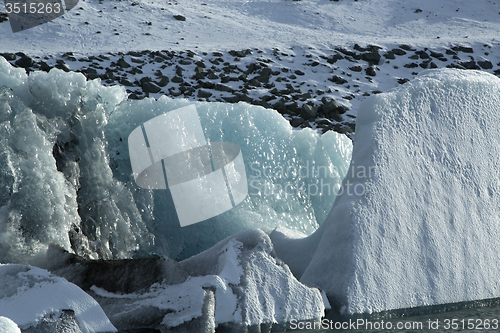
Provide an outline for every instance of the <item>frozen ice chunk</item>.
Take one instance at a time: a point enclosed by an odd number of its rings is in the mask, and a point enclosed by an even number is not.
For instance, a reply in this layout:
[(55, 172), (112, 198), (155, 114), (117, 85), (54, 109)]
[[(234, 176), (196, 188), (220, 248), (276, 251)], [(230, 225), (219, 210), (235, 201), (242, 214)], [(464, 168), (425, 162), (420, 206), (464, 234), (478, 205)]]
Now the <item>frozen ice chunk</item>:
[(349, 313), (361, 313), (500, 297), (500, 237), (500, 180), (498, 174), (500, 167), (500, 79), (484, 72), (453, 70), (437, 70), (426, 72), (398, 89), (367, 99), (361, 106), (358, 114), (352, 162), (343, 184), (343, 192), (338, 197), (327, 219), (318, 233), (322, 232), (321, 240), (311, 262), (300, 279), (303, 283), (323, 289), (332, 301)]
[[(266, 232), (282, 227), (309, 235), (315, 231), (325, 218), (333, 203), (350, 158), (351, 144), (348, 138), (335, 132), (321, 136), (309, 128), (294, 132), (288, 121), (275, 111), (247, 104), (195, 103), (186, 100), (165, 98), (129, 101), (124, 87), (104, 87), (98, 80), (86, 81), (83, 75), (54, 69), (49, 72), (32, 72), (29, 77), (20, 69), (16, 69), (0, 56), (0, 196), (0, 262), (23, 262), (52, 243), (84, 257), (106, 259), (150, 256), (154, 254), (181, 260), (207, 249), (234, 233), (251, 228), (260, 228)], [(142, 128), (149, 134), (155, 152), (133, 157), (135, 167), (143, 168), (150, 156), (162, 157), (172, 153), (171, 147), (156, 140), (166, 135), (155, 132), (168, 130), (171, 144), (181, 143), (193, 148), (206, 147), (205, 143), (233, 144), (241, 149), (238, 157), (217, 170), (224, 173), (226, 186), (217, 192), (230, 191), (232, 195), (221, 210), (214, 211), (216, 216), (182, 228), (175, 206), (175, 198), (183, 197), (182, 208), (196, 217), (207, 217), (199, 212), (208, 207), (201, 204), (202, 190), (195, 195), (178, 195), (179, 188), (175, 185), (162, 189), (149, 182), (146, 187), (159, 189), (143, 189), (136, 184), (127, 139), (131, 133), (139, 150), (146, 146), (146, 138), (140, 141)], [(159, 164), (151, 170), (154, 179), (171, 176), (171, 170)], [(183, 107), (187, 113), (176, 120), (164, 115)], [(173, 134), (196, 133), (196, 143)], [(160, 115), (163, 122), (150, 122)], [(198, 189), (204, 184), (193, 184)]]
[(295, 279), (286, 265), (275, 257), (271, 241), (264, 232), (255, 229), (241, 232), (217, 243), (214, 247), (179, 263), (191, 275), (184, 283), (170, 285), (162, 283), (153, 285), (147, 292), (123, 294), (111, 293), (102, 288), (92, 287), (92, 294), (99, 302), (113, 323), (119, 328), (127, 329), (135, 327), (146, 327), (149, 323), (161, 320), (163, 328), (173, 328), (181, 325), (189, 331), (203, 331), (208, 327), (214, 327), (221, 324), (247, 326), (265, 323), (286, 323), (293, 319), (300, 320), (318, 319), (324, 315), (325, 303), (319, 290), (305, 286)]
[[(24, 330), (37, 326), (41, 323), (43, 318), (49, 317), (53, 318), (61, 315), (65, 312), (71, 312), (75, 319), (81, 332), (117, 332), (110, 322), (97, 302), (75, 285), (70, 283), (63, 278), (52, 276), (48, 271), (25, 265), (11, 265), (0, 265), (0, 309), (1, 315), (9, 318)], [(0, 327), (6, 320), (0, 320)]]
[(21, 331), (15, 322), (14, 322), (8, 318), (1, 316), (0, 317), (0, 331), (4, 333), (21, 333)]

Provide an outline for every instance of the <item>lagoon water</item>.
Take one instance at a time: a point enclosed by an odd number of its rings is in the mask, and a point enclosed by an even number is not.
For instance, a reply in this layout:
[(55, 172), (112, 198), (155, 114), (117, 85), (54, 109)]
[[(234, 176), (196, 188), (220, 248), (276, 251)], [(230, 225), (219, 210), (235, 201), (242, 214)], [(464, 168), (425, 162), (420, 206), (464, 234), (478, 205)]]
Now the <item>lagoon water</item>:
[(345, 333), (373, 333), (377, 332), (412, 333), (463, 332), (500, 332), (500, 306), (497, 299), (487, 303), (483, 302), (479, 302), (467, 304), (467, 308), (451, 311), (444, 311), (437, 309), (433, 312), (415, 315), (403, 315), (391, 317), (373, 316), (361, 318), (348, 317), (328, 316), (322, 321), (323, 326), (318, 329), (299, 329), (299, 322), (287, 326), (286, 332), (309, 333), (326, 333), (330, 332)]

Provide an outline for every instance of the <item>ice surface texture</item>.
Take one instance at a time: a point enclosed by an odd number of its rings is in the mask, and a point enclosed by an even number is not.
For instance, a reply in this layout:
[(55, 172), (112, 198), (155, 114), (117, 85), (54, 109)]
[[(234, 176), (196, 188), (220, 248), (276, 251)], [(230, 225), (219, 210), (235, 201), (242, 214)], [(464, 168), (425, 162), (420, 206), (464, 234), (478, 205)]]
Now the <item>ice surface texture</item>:
[(255, 227), (270, 231), (279, 226), (307, 234), (312, 233), (322, 223), (330, 209), (350, 159), (351, 143), (346, 137), (335, 133), (321, 136), (311, 129), (293, 131), (288, 122), (277, 112), (248, 104), (195, 103), (207, 142), (233, 142), (239, 146), (244, 159), (249, 193), (247, 198), (235, 208), (211, 219), (181, 229), (170, 191), (139, 189), (132, 176), (127, 139), (132, 131), (154, 117), (191, 104), (188, 100), (176, 100), (165, 98), (128, 101), (124, 87), (103, 87), (98, 80), (86, 81), (83, 75), (54, 69), (50, 73), (34, 72), (28, 77), (23, 70), (13, 68), (1, 57), (0, 62), (0, 248), (0, 262), (23, 262), (52, 243), (86, 257), (107, 259), (146, 256), (157, 254), (175, 259), (183, 259), (209, 248), (219, 241), (239, 231)]
[(319, 319), (324, 315), (325, 305), (319, 289), (306, 287), (296, 279), (285, 264), (275, 256), (272, 244), (268, 236), (260, 230), (253, 229), (240, 232), (221, 241), (212, 248), (179, 263), (191, 276), (184, 282), (176, 284), (162, 283), (155, 284), (147, 292), (123, 294), (111, 293), (101, 288), (92, 287), (92, 295), (101, 305), (117, 328), (145, 327), (149, 323), (161, 322), (160, 327), (167, 329), (187, 323), (183, 328), (191, 332), (207, 332), (221, 324), (243, 326), (259, 325), (263, 323), (286, 323), (292, 319), (301, 320)]
[[(56, 322), (58, 317), (64, 317), (64, 311), (71, 311), (72, 315), (76, 320), (77, 331), (85, 333), (96, 332), (117, 332), (110, 322), (97, 302), (75, 285), (62, 278), (53, 276), (47, 271), (32, 266), (11, 264), (9, 265), (0, 265), (0, 309), (0, 313), (14, 322), (24, 330), (34, 327), (33, 332), (41, 332), (38, 326), (49, 320)], [(0, 328), (10, 323), (0, 317)], [(6, 332), (16, 332), (15, 327), (9, 326), (11, 330)]]
[(348, 313), (359, 313), (500, 297), (500, 219), (500, 133), (497, 128), (500, 121), (500, 79), (485, 72), (453, 70), (438, 70), (426, 72), (398, 89), (372, 97), (363, 103), (358, 115), (352, 162), (343, 184), (345, 191), (337, 199), (326, 221), (321, 228), (322, 237), (311, 262), (301, 278), (301, 282), (321, 288)]
[(0, 331), (6, 333), (21, 333), (21, 331), (17, 325), (13, 321), (8, 318), (1, 316), (0, 317)]

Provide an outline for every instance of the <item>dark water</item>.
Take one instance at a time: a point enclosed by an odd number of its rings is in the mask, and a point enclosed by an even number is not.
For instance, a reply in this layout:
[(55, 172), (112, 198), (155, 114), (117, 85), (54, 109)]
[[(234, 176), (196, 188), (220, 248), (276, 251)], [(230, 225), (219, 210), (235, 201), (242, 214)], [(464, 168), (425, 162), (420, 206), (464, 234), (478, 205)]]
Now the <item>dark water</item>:
[[(457, 332), (478, 333), (500, 332), (500, 299), (477, 302), (458, 303), (451, 305), (409, 310), (403, 310), (397, 313), (386, 313), (367, 316), (344, 317), (331, 310), (321, 322), (292, 322), (284, 326), (275, 326), (263, 325), (259, 327), (231, 327), (221, 326), (216, 329), (216, 333), (266, 333), (270, 332), (321, 333), (423, 333)], [(160, 330), (149, 329), (124, 330), (119, 333), (160, 333)]]
[(425, 314), (417, 314), (411, 315), (402, 313), (396, 314), (389, 314), (366, 317), (351, 317), (329, 316), (320, 323), (316, 323), (316, 329), (299, 329), (298, 323), (287, 325), (286, 332), (307, 333), (345, 332), (354, 333), (380, 333), (384, 332), (403, 333), (425, 333), (448, 332), (500, 332), (500, 306), (498, 300), (478, 304), (476, 303), (471, 303), (459, 306), (462, 309), (452, 310), (440, 308), (431, 308), (431, 313)]

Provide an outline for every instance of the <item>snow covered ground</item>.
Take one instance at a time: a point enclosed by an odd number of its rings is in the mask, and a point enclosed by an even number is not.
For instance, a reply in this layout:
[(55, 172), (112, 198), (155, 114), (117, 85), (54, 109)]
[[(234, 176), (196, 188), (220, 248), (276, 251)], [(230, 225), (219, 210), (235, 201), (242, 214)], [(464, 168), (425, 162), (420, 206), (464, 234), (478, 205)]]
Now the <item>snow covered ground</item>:
[[(267, 49), (271, 48), (288, 49), (292, 47), (326, 49), (341, 45), (365, 44), (410, 44), (420, 47), (438, 47), (452, 44), (493, 43), (498, 36), (500, 4), (490, 0), (469, 1), (461, 0), (450, 2), (426, 0), (419, 1), (405, 0), (344, 0), (340, 1), (314, 0), (291, 1), (283, 0), (254, 1), (236, 0), (211, 1), (207, 0), (150, 0), (114, 1), (80, 0), (77, 6), (67, 14), (51, 22), (23, 32), (12, 34), (8, 23), (1, 23), (2, 51), (41, 55), (63, 53), (69, 51), (88, 54), (164, 49), (180, 51), (190, 50), (215, 51), (252, 48)], [(183, 15), (186, 21), (176, 20), (173, 15)]]
[[(354, 129), (357, 108), (366, 97), (387, 90), (405, 82), (426, 68), (461, 67), (487, 70), (491, 73), (500, 73), (500, 38), (500, 5), (493, 1), (466, 2), (404, 1), (385, 0), (379, 1), (327, 0), (295, 1), (280, 0), (266, 1), (139, 1), (110, 1), (84, 0), (63, 16), (46, 24), (13, 34), (8, 22), (0, 23), (1, 44), (0, 52), (16, 53), (21, 52), (34, 59), (34, 69), (48, 69), (55, 67), (81, 71), (91, 78), (101, 77), (105, 84), (124, 84), (132, 98), (168, 96), (211, 101), (247, 102), (273, 108), (284, 114), (294, 127), (310, 127), (350, 134)], [(350, 110), (333, 112), (323, 106), (332, 100)], [(262, 70), (267, 66), (274, 72), (262, 80)], [(305, 103), (313, 107), (312, 115), (302, 110)], [(198, 66), (204, 66), (202, 73), (195, 78), (195, 71)], [(375, 60), (362, 54), (377, 53)], [(13, 56), (12, 65), (21, 58)], [(164, 51), (155, 54), (148, 51)]]

